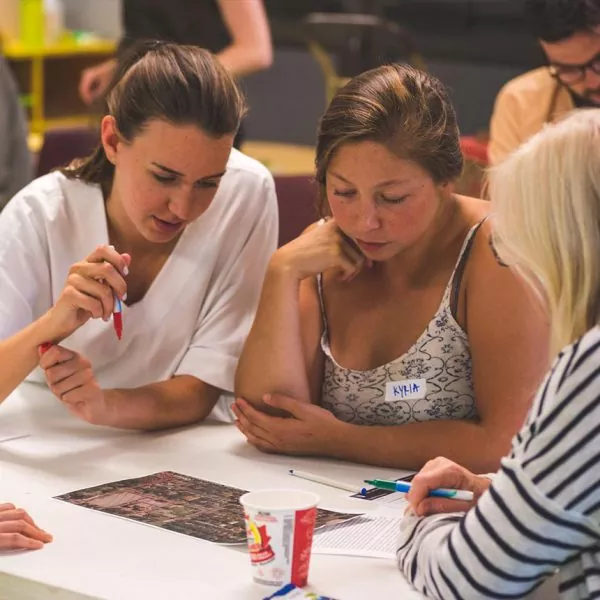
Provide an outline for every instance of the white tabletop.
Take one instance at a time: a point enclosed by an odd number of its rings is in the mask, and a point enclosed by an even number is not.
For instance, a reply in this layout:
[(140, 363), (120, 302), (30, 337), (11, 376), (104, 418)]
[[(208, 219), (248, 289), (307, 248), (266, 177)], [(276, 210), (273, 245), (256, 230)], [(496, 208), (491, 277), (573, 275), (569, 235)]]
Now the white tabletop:
[[(136, 433), (91, 426), (72, 417), (46, 389), (25, 383), (0, 406), (0, 440), (21, 434), (29, 437), (0, 443), (0, 501), (16, 503), (29, 511), (40, 526), (54, 535), (54, 541), (38, 552), (0, 553), (0, 597), (13, 600), (138, 599), (151, 600), (205, 598), (257, 600), (275, 591), (252, 583), (248, 556), (244, 548), (218, 546), (205, 541), (133, 522), (56, 500), (52, 497), (82, 488), (168, 470), (249, 490), (265, 488), (297, 488), (316, 492), (321, 497), (320, 507), (338, 510), (364, 511), (367, 502), (350, 498), (349, 493), (289, 476), (288, 468), (296, 468), (358, 484), (364, 479), (398, 477), (401, 472), (322, 459), (297, 458), (262, 454), (247, 444), (235, 426), (209, 423), (165, 432)], [(311, 590), (342, 600), (361, 599), (369, 595), (410, 600), (423, 598), (401, 576), (393, 560), (312, 554), (309, 581)]]

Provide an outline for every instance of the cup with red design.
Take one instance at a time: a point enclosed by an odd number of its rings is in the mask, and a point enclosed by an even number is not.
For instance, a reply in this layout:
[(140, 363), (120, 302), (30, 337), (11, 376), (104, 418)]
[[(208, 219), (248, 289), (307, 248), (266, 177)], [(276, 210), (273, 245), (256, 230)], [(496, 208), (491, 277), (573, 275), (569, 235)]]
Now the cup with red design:
[(275, 489), (249, 492), (240, 497), (240, 502), (243, 507), (253, 579), (257, 584), (279, 586), (292, 583), (299, 587), (305, 586), (307, 582), (316, 515), (319, 498), (316, 494), (298, 490)]

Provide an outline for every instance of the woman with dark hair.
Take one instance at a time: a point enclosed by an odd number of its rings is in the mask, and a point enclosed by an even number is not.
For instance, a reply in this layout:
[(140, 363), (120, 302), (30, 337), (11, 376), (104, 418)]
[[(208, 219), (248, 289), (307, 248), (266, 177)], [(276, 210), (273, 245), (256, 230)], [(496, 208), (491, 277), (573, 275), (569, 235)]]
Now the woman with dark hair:
[[(461, 171), (463, 162), (454, 111), (442, 84), (432, 76), (404, 65), (389, 65), (366, 72), (350, 81), (335, 97), (321, 121), (318, 136), (316, 177), (321, 189), (323, 222), (276, 252), (270, 262), (257, 315), (239, 363), (236, 379), (238, 425), (250, 442), (263, 451), (321, 455), (384, 466), (417, 468), (441, 453), (481, 473), (497, 467), (526, 412), (547, 363), (545, 316), (514, 274), (497, 263), (490, 246), (489, 203), (454, 194), (451, 186)], [(264, 413), (269, 407), (293, 415), (294, 420)]]
[[(231, 421), (230, 407), (236, 363), (255, 311), (264, 271), (277, 241), (277, 206), (272, 177), (262, 165), (231, 148), (245, 109), (245, 102), (233, 79), (210, 53), (197, 47), (148, 42), (132, 49), (120, 67), (106, 97), (106, 111), (101, 124), (101, 144), (91, 157), (35, 181), (19, 193), (0, 216), (0, 359), (3, 365), (0, 383), (1, 401), (36, 367), (31, 380), (46, 380), (54, 394), (76, 415), (92, 423), (122, 428), (153, 429), (197, 422), (209, 415)], [(112, 316), (116, 304), (122, 304), (123, 335), (120, 342), (113, 329)]]

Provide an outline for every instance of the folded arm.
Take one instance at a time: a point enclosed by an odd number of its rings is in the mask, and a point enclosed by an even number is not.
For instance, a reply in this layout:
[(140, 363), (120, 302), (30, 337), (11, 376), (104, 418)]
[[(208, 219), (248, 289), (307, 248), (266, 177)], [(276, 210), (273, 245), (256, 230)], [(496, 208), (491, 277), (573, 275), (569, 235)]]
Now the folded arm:
[(147, 430), (167, 428), (201, 421), (209, 415), (218, 399), (222, 391), (192, 376), (184, 375), (167, 380), (132, 389), (114, 389), (104, 391), (107, 408), (105, 413), (106, 422), (100, 424), (121, 428)]

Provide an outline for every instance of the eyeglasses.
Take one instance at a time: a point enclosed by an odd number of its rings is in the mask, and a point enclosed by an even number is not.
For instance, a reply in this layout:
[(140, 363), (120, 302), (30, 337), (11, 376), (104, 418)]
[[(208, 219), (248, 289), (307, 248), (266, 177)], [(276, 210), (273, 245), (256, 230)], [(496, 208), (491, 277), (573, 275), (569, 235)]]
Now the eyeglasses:
[(558, 79), (566, 85), (571, 85), (579, 82), (585, 80), (586, 71), (589, 69), (595, 73), (600, 75), (600, 53), (598, 53), (589, 61), (583, 64), (577, 65), (572, 65), (550, 64), (549, 70), (552, 77)]

